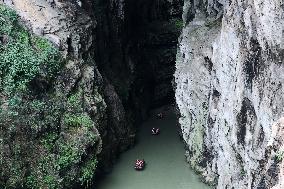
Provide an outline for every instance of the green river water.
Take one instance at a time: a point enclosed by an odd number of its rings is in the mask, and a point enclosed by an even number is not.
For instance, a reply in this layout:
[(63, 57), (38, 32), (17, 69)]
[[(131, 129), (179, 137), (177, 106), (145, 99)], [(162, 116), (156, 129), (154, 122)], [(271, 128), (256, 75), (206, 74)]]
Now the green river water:
[[(138, 141), (134, 148), (122, 154), (114, 167), (113, 171), (100, 181), (96, 189), (208, 189), (211, 188), (201, 182), (198, 177), (189, 167), (185, 161), (184, 152), (184, 146), (179, 137), (175, 114), (170, 110), (165, 111), (165, 116), (162, 120), (158, 119), (153, 116), (141, 125), (138, 135)], [(147, 164), (146, 167), (143, 171), (137, 171), (133, 168), (135, 160), (140, 158), (144, 158)], [(151, 127), (159, 127), (161, 131), (160, 135), (156, 136), (151, 135)]]

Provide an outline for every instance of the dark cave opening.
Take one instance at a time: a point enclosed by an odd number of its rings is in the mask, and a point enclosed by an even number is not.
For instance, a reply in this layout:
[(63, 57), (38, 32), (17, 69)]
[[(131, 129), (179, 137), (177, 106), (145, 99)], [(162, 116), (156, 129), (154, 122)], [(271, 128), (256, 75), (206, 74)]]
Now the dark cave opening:
[(114, 87), (120, 97), (125, 108), (135, 109), (144, 117), (145, 113), (148, 109), (157, 107), (174, 102), (174, 93), (172, 84), (175, 67), (176, 50), (181, 27), (180, 26), (182, 10), (182, 1), (175, 1), (171, 3), (167, 1), (158, 1), (154, 0), (150, 1), (142, 0), (137, 1), (127, 1), (124, 3), (125, 11), (122, 19), (120, 13), (114, 11), (119, 5), (112, 5), (106, 2), (99, 2), (100, 7), (108, 11), (99, 12), (96, 39), (97, 37), (96, 60), (100, 72), (105, 76)]
[(182, 1), (177, 1), (170, 3), (167, 1), (159, 1), (153, 0), (151, 1), (139, 0), (137, 1), (128, 1), (126, 4), (126, 16), (126, 26), (128, 29), (128, 35), (132, 40), (132, 44), (136, 45), (134, 52), (132, 54), (137, 57), (136, 59), (137, 79), (133, 87), (146, 86), (145, 90), (150, 94), (149, 108), (155, 108), (166, 104), (170, 104), (174, 102), (174, 93), (172, 84), (175, 67), (175, 62), (178, 39), (180, 33), (180, 29), (176, 23), (181, 21), (182, 8)]
[[(135, 142), (138, 125), (149, 116), (149, 110), (165, 105), (175, 103), (173, 84), (172, 86), (175, 68), (175, 63), (178, 40), (182, 26), (182, 9), (183, 1), (179, 0), (170, 2), (166, 0), (140, 0), (134, 1), (128, 0), (121, 4), (117, 2), (98, 0), (96, 3), (96, 11), (95, 15), (97, 22), (95, 34), (96, 47), (94, 51), (96, 63), (99, 71), (102, 75), (104, 86), (104, 97), (108, 106), (108, 117), (113, 119), (108, 119), (107, 128), (102, 131), (105, 135), (102, 135), (103, 145), (109, 146), (102, 151), (99, 161), (98, 175), (104, 175), (104, 172), (109, 172), (118, 154), (132, 146)], [(120, 11), (123, 6), (123, 12)]]

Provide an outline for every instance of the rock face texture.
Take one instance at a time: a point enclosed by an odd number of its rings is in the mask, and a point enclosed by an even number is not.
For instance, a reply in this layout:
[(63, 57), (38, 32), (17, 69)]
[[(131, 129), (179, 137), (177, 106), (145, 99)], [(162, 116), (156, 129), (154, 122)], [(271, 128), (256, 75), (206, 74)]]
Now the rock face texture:
[[(10, 43), (18, 44), (27, 41), (25, 45), (35, 49), (37, 54), (43, 54), (40, 48), (45, 49), (50, 46), (43, 38), (47, 39), (59, 50), (63, 60), (57, 63), (63, 65), (59, 71), (54, 74), (53, 78), (48, 80), (49, 58), (44, 60), (47, 64), (34, 76), (23, 86), (27, 90), (18, 90), (14, 93), (7, 93), (3, 88), (3, 74), (1, 66), (1, 88), (0, 95), (1, 100), (0, 133), (1, 163), (0, 188), (71, 188), (80, 185), (89, 185), (93, 178), (97, 163), (97, 154), (102, 150), (102, 141), (98, 129), (106, 125), (106, 104), (102, 95), (102, 79), (94, 63), (93, 54), (93, 33), (95, 26), (95, 22), (79, 4), (70, 1), (20, 0), (6, 0), (0, 1), (1, 11), (1, 22), (12, 28), (10, 34), (2, 29), (0, 35), (1, 39), (8, 38), (1, 44), (1, 65), (5, 62), (12, 65), (8, 70), (13, 68), (19, 54), (15, 51), (2, 54), (3, 49), (8, 48)], [(30, 55), (28, 51), (23, 57), (21, 64), (15, 67), (23, 66), (17, 74), (13, 81), (21, 80), (24, 75), (32, 75), (34, 65), (29, 65), (31, 69), (26, 68), (29, 62), (33, 60), (36, 65), (38, 60), (27, 59)], [(10, 6), (20, 17), (23, 25), (30, 31), (40, 37), (38, 44), (33, 41), (38, 38), (22, 29), (18, 29), (18, 24), (14, 19), (14, 13), (6, 8), (2, 4)], [(13, 55), (12, 61), (3, 57)], [(23, 48), (18, 52), (27, 52)]]
[[(50, 45), (34, 36), (40, 36), (48, 40), (59, 50), (62, 57), (62, 65), (61, 70), (49, 76), (48, 65), (40, 66), (35, 75), (26, 72), (28, 64), (19, 64), (23, 68), (8, 76), (0, 64), (0, 166), (0, 187), (17, 188), (77, 188), (81, 185), (90, 186), (96, 170), (109, 171), (117, 155), (128, 148), (134, 143), (136, 128), (135, 123), (147, 116), (147, 111), (150, 107), (170, 102), (174, 94), (171, 87), (177, 39), (180, 30), (183, 26), (178, 48), (175, 76), (175, 97), (181, 116), (180, 121), (183, 137), (187, 145), (187, 161), (203, 175), (205, 181), (215, 185), (219, 188), (232, 188), (283, 189), (284, 168), (284, 116), (284, 101), (283, 0), (185, 0), (183, 8), (183, 23), (178, 19), (181, 15), (181, 0), (88, 0), (1, 0), (0, 30), (1, 60), (6, 63), (17, 57), (5, 52), (5, 58), (2, 52), (10, 48), (9, 44), (18, 40), (39, 54)], [(10, 93), (5, 92), (5, 82), (13, 83), (13, 79), (23, 81), (20, 86), (29, 90)], [(1, 7), (4, 3), (17, 12), (30, 34), (24, 32), (15, 25), (14, 14)], [(16, 28), (9, 36), (1, 27), (3, 23)], [(28, 82), (21, 77), (33, 75)], [(26, 57), (24, 53), (22, 62), (26, 62)]]
[[(135, 3), (132, 1), (112, 0), (0, 0), (0, 52), (4, 49), (8, 58), (1, 54), (0, 59), (7, 63), (20, 68), (15, 71), (0, 64), (0, 150), (0, 188), (77, 188), (90, 186), (94, 178), (94, 174), (109, 171), (118, 154), (131, 146), (134, 142), (136, 130), (136, 122), (145, 118), (152, 103), (156, 106), (160, 104), (169, 103), (174, 94), (171, 86), (173, 77), (177, 39), (181, 28), (181, 1), (156, 0), (150, 1), (140, 0)], [(16, 51), (10, 52), (8, 48), (10, 43), (23, 43), (38, 55), (44, 54), (41, 48), (45, 49), (51, 45), (42, 39), (47, 39), (61, 55), (60, 69), (50, 75), (45, 71), (49, 69), (49, 58), (44, 59), (43, 66), (38, 66), (35, 74), (26, 67), (32, 67), (39, 62), (29, 57), (30, 53), (22, 55), (23, 61), (11, 61), (19, 55)], [(7, 94), (4, 88), (3, 70), (8, 70), (12, 73), (16, 72), (13, 79), (23, 81), (27, 90), (19, 91), (17, 87), (15, 93)], [(7, 5), (19, 15), (19, 23), (15, 21), (15, 14), (1, 5)], [(3, 24), (11, 27), (12, 33), (7, 33)], [(26, 81), (22, 77), (27, 75), (31, 77)], [(34, 42), (39, 38), (39, 44)], [(31, 59), (34, 63), (28, 64)], [(162, 64), (163, 69), (158, 68)], [(141, 12), (136, 11), (141, 8)]]
[(284, 74), (283, 1), (275, 0), (270, 1), (260, 0), (232, 0), (194, 1), (185, 0), (183, 10), (184, 27), (180, 37), (176, 63), (175, 82), (176, 87), (175, 94), (177, 104), (181, 114), (179, 121), (187, 148), (187, 158), (192, 167), (201, 173), (206, 181), (215, 185), (218, 189), (229, 188), (256, 188), (260, 189), (271, 188), (284, 188), (283, 181), (283, 146), (284, 86)]

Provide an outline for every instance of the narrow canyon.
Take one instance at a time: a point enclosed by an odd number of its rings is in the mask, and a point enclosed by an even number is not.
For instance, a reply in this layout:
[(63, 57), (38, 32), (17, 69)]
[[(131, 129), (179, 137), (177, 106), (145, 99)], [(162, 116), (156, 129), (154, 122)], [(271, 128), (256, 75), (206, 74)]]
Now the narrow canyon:
[[(0, 189), (79, 189), (83, 188), (112, 189), (168, 188), (187, 189), (284, 189), (284, 9), (283, 0), (105, 0), (0, 0)], [(133, 169), (133, 164), (137, 156), (145, 157), (148, 164), (145, 170), (138, 172)], [(161, 127), (160, 136), (151, 137), (151, 127)], [(161, 112), (166, 116), (160, 120), (155, 116)], [(138, 183), (141, 179), (149, 185)]]

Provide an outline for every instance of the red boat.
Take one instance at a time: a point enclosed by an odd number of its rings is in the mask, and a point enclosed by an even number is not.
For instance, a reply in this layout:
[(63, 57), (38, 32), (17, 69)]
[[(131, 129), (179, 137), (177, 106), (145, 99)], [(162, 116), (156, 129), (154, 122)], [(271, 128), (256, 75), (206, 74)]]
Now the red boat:
[(137, 170), (143, 170), (144, 169), (146, 164), (144, 158), (143, 160), (137, 159), (135, 163), (134, 169), (135, 168)]

